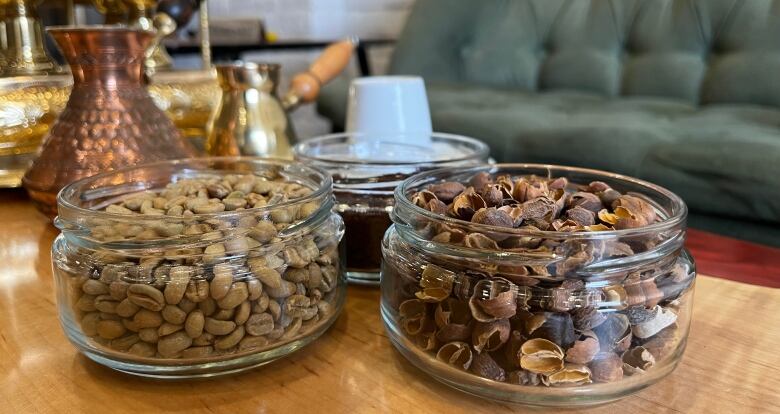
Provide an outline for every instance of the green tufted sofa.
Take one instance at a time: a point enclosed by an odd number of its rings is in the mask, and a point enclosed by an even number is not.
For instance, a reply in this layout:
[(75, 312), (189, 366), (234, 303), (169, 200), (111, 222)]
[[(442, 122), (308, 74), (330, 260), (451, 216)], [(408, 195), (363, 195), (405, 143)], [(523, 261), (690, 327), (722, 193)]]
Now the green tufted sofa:
[[(691, 209), (691, 226), (780, 247), (780, 0), (418, 0), (400, 37), (391, 63), (390, 74), (417, 74), (425, 77), (435, 130), (474, 136), (488, 143), (499, 162), (539, 162), (591, 167), (637, 176), (670, 188), (684, 198)], [(318, 104), (320, 113), (330, 118), (337, 129), (343, 126), (348, 80), (343, 79), (325, 88)]]

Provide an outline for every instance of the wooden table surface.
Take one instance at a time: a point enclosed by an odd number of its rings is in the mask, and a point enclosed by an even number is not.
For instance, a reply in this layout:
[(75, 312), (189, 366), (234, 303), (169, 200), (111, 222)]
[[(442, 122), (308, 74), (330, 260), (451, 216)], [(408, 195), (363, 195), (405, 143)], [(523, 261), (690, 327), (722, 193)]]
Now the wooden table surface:
[[(346, 309), (332, 328), (318, 341), (291, 356), (251, 371), (217, 379), (168, 382), (134, 377), (100, 366), (76, 352), (66, 339), (58, 322), (50, 265), (50, 245), (57, 232), (42, 215), (38, 214), (20, 191), (2, 190), (0, 194), (0, 413), (136, 413), (165, 411), (195, 413), (360, 413), (377, 412), (432, 413), (533, 411), (527, 408), (494, 403), (457, 392), (431, 379), (404, 359), (389, 343), (379, 317), (379, 294), (376, 288), (350, 287)], [(661, 382), (633, 396), (582, 412), (607, 413), (659, 413), (663, 412), (706, 413), (780, 412), (780, 290), (700, 276), (696, 287), (694, 319), (685, 356), (677, 370)]]

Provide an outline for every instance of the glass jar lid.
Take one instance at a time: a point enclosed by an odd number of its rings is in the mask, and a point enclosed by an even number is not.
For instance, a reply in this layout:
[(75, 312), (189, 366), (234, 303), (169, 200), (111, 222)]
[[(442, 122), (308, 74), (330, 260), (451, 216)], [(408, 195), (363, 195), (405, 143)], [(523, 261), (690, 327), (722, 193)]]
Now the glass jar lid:
[(478, 165), (488, 161), (489, 149), (486, 144), (473, 138), (445, 133), (431, 133), (431, 146), (415, 144), (415, 137), (403, 135), (371, 136), (358, 133), (341, 133), (312, 138), (296, 145), (293, 150), (295, 158), (309, 165), (321, 168), (332, 174), (335, 190), (376, 191), (391, 196), (394, 188), (404, 179), (418, 172), (445, 167)]

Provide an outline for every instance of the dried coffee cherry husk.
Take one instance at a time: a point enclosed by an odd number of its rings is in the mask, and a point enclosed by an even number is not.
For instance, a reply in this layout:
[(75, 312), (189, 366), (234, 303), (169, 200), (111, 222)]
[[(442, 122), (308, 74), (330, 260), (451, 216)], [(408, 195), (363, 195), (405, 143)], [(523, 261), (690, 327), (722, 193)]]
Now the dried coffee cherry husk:
[(647, 349), (654, 357), (658, 361), (663, 359), (673, 351), (677, 343), (677, 324), (675, 323), (662, 330), (650, 338), (645, 340), (638, 338), (637, 343)]
[(510, 323), (513, 330), (519, 331), (525, 335), (526, 329), (526, 325), (530, 319), (535, 315), (526, 308), (518, 308), (516, 314), (510, 318)]
[(500, 227), (512, 228), (514, 226), (512, 217), (506, 212), (494, 207), (487, 208), (483, 208), (477, 211), (472, 217), (471, 221), (474, 223)]
[(633, 335), (630, 329), (623, 337), (616, 342), (614, 349), (615, 352), (620, 353), (624, 352), (624, 351), (628, 350), (632, 343)]
[(652, 320), (655, 316), (659, 308), (647, 308), (643, 306), (634, 306), (626, 309), (620, 312), (627, 316), (631, 325), (635, 325)]
[(492, 176), (488, 173), (483, 171), (476, 174), (470, 179), (469, 183), (471, 187), (480, 189), (485, 187), (487, 185), (493, 183)]
[(580, 207), (589, 211), (595, 214), (605, 207), (602, 202), (596, 194), (580, 191), (571, 195), (566, 206), (568, 209), (572, 209), (576, 207)]
[(623, 362), (623, 371), (625, 375), (631, 375), (644, 373), (648, 369), (652, 367), (655, 363), (655, 357), (645, 348), (641, 346), (637, 346), (623, 353), (621, 358)]
[(419, 333), (423, 330), (427, 315), (427, 308), (426, 303), (418, 299), (410, 299), (400, 303), (399, 310), (400, 322), (403, 329), (408, 335), (415, 335)]
[(496, 177), (495, 183), (500, 186), (503, 194), (504, 199), (512, 199), (513, 197), (514, 184), (510, 175), (507, 174)]
[(573, 208), (569, 209), (565, 212), (563, 217), (567, 219), (572, 221), (578, 225), (583, 226), (587, 226), (595, 224), (595, 214), (591, 211), (584, 208), (580, 206), (576, 206)]
[(626, 305), (630, 307), (639, 305), (643, 305), (646, 299), (643, 289), (641, 285), (642, 281), (639, 274), (635, 273), (627, 277), (623, 284), (627, 296), (626, 299)]
[(405, 319), (422, 317), (427, 314), (427, 305), (422, 301), (418, 299), (410, 299), (401, 303), (399, 307), (399, 313), (400, 317)]
[(570, 232), (581, 231), (585, 229), (577, 223), (571, 220), (557, 219), (551, 223), (551, 225), (555, 231), (564, 232)]
[(662, 301), (665, 303), (675, 300), (687, 290), (693, 282), (693, 274), (687, 266), (678, 264), (669, 272), (655, 277), (656, 287), (662, 292), (663, 296)]
[(431, 334), (428, 336), (432, 336), (435, 331), (435, 323), (432, 318), (425, 316), (426, 317), (401, 319), (401, 324), (407, 334), (414, 337), (415, 336), (425, 334)]
[[(479, 210), (473, 215), (471, 220), (473, 223), (487, 225), (496, 227), (513, 228), (514, 224), (513, 219), (506, 212), (499, 210), (494, 207), (484, 208)], [(499, 242), (510, 236), (502, 232), (491, 232), (485, 232), (484, 234), (494, 241)], [(479, 235), (483, 233), (475, 233)], [(495, 249), (498, 249), (497, 244)]]
[(538, 180), (530, 180), (524, 176), (514, 181), (513, 186), (513, 190), (511, 194), (512, 198), (522, 203), (529, 200), (540, 197), (546, 197), (551, 193), (546, 182)]
[(465, 246), (476, 249), (489, 250), (499, 250), (498, 245), (495, 240), (482, 233), (470, 233), (465, 237), (464, 242)]
[[(415, 341), (418, 347), (425, 351), (430, 351), (435, 350), (438, 346), (439, 342), (436, 335), (437, 333), (435, 329), (427, 330), (420, 333), (416, 336)], [(434, 328), (434, 323), (429, 322), (425, 325)]]
[(567, 313), (540, 312), (533, 315), (526, 323), (526, 331), (529, 338), (541, 338), (552, 342), (566, 349), (572, 346), (577, 337), (574, 330), (573, 322), (571, 316)]
[(511, 328), (508, 319), (501, 319), (491, 322), (476, 322), (472, 334), (472, 343), (475, 349), (479, 354), (483, 351), (494, 351), (501, 347), (508, 341)]
[(543, 374), (549, 374), (560, 370), (564, 365), (563, 361), (564, 355), (563, 351), (560, 346), (550, 341), (540, 338), (537, 338), (529, 340), (522, 344), (520, 351), (520, 364), (523, 369), (536, 373)]
[(586, 365), (570, 364), (566, 364), (560, 371), (547, 375), (543, 380), (546, 385), (553, 386), (571, 386), (588, 384), (592, 382), (590, 369)]
[(504, 358), (507, 362), (508, 366), (512, 368), (520, 368), (520, 356), (521, 358), (520, 348), (526, 339), (519, 330), (512, 330), (510, 333), (509, 338), (503, 349), (504, 354)]
[(448, 212), (449, 215), (464, 220), (470, 220), (476, 211), (487, 206), (484, 200), (481, 196), (474, 191), (473, 187), (469, 187), (455, 198), (450, 205)]
[(453, 230), (441, 232), (430, 238), (432, 242), (458, 245), (462, 245), (465, 241), (466, 233), (459, 229), (453, 229)]
[[(518, 265), (514, 266), (510, 265), (498, 265), (498, 272), (506, 279), (518, 286), (518, 288), (537, 285), (540, 281), (536, 278), (531, 276), (532, 273), (527, 266)], [(525, 300), (522, 302), (527, 302), (527, 300), (530, 296), (530, 290), (520, 289), (517, 296), (524, 295)]]
[(521, 385), (528, 385), (537, 386), (542, 384), (543, 375), (524, 370), (520, 370), (512, 371), (507, 376), (507, 382), (512, 384)]
[(672, 310), (658, 306), (656, 306), (656, 310), (654, 316), (650, 319), (641, 323), (632, 326), (631, 330), (636, 337), (644, 339), (651, 337), (667, 327), (675, 323), (677, 319), (677, 314)]
[(549, 228), (550, 218), (554, 213), (556, 209), (556, 204), (554, 199), (545, 196), (530, 199), (522, 203), (520, 206), (522, 210), (521, 217), (524, 221), (527, 221), (539, 228), (539, 222), (543, 222), (547, 225), (544, 226)]
[(468, 370), (473, 360), (473, 353), (469, 345), (464, 342), (451, 342), (442, 346), (437, 353), (436, 358), (439, 360), (463, 370)]
[(510, 282), (500, 278), (495, 278), (491, 280), (481, 280), (475, 285), (474, 292), (469, 300), (469, 306), (475, 320), (482, 322), (491, 322), (495, 320), (509, 318), (515, 315), (517, 311), (517, 293)]
[(415, 293), (417, 298), (426, 302), (431, 302), (435, 303), (440, 302), (448, 298), (451, 292), (454, 279), (453, 273), (432, 264), (428, 264), (422, 272), (420, 282), (420, 286), (422, 290)]
[(638, 225), (627, 227), (628, 228), (640, 227), (655, 223), (657, 219), (657, 215), (655, 209), (646, 201), (638, 197), (630, 195), (622, 195), (612, 202), (611, 207), (616, 211), (621, 208), (626, 210), (637, 222)]
[(438, 304), (435, 313), (435, 321), (439, 329), (436, 335), (437, 339), (442, 342), (463, 341), (470, 339), (473, 325), (470, 310), (465, 302), (452, 298), (448, 298)]
[(590, 362), (600, 350), (599, 342), (597, 336), (591, 331), (583, 331), (579, 336), (572, 347), (567, 350), (565, 360), (567, 362), (578, 364), (586, 364)]
[(565, 279), (559, 287), (548, 289), (549, 295), (546, 296), (539, 299), (539, 306), (543, 308), (556, 312), (566, 312), (573, 308), (574, 304), (574, 293), (579, 290), (584, 288), (584, 282), (574, 279)]
[(557, 256), (564, 258), (554, 265), (556, 276), (565, 276), (576, 271), (584, 266), (602, 258), (604, 245), (601, 241), (597, 240), (569, 239), (557, 244), (554, 249)]
[(596, 193), (605, 191), (612, 188), (609, 185), (601, 181), (592, 181), (587, 187), (587, 191), (589, 192)]
[(490, 207), (503, 206), (504, 196), (501, 185), (497, 184), (488, 184), (481, 188), (480, 194), (483, 198), (487, 206)]
[(567, 203), (570, 196), (565, 190), (559, 189), (554, 190), (550, 190), (549, 197), (554, 200), (555, 203), (554, 210), (551, 216), (551, 219), (558, 218), (563, 212), (566, 207), (566, 203)]
[(622, 285), (613, 285), (609, 286), (605, 286), (602, 290), (604, 296), (604, 300), (601, 306), (608, 306), (613, 309), (617, 310), (621, 310), (627, 308), (627, 293), (625, 289)]
[(451, 323), (453, 323), (465, 325), (471, 321), (471, 314), (467, 302), (453, 298), (448, 298), (437, 305), (435, 312), (435, 320), (439, 328)]
[(453, 199), (466, 190), (466, 188), (463, 184), (456, 182), (442, 182), (444, 183), (434, 184), (429, 186), (428, 190), (436, 196), (436, 198), (446, 203), (453, 201)]
[(603, 252), (604, 250), (603, 256), (608, 258), (625, 257), (630, 256), (634, 254), (633, 250), (629, 244), (614, 240), (605, 240), (603, 244), (604, 246)]
[(630, 334), (630, 324), (627, 316), (619, 313), (613, 313), (608, 315), (606, 320), (599, 325), (593, 328), (593, 331), (599, 339), (600, 347), (602, 351), (611, 351), (618, 347), (620, 341), (624, 340), (627, 335)]
[(557, 189), (565, 189), (568, 185), (568, 179), (565, 177), (557, 177), (559, 178), (552, 179), (548, 184), (548, 188), (552, 190)]
[(506, 375), (504, 369), (500, 367), (498, 363), (487, 353), (480, 353), (475, 356), (469, 370), (473, 373), (481, 377), (503, 382), (506, 378)]
[(612, 352), (604, 352), (597, 354), (593, 361), (588, 365), (591, 371), (591, 378), (596, 382), (613, 382), (623, 378), (622, 360), (618, 355)]
[(436, 338), (441, 342), (464, 341), (470, 339), (472, 335), (473, 323), (470, 322), (466, 324), (458, 324), (452, 323), (442, 326), (436, 333)]
[(607, 317), (592, 306), (582, 307), (574, 309), (571, 313), (574, 325), (576, 330), (583, 331), (589, 330), (599, 325), (605, 321)]
[(516, 203), (509, 204), (505, 204), (497, 208), (499, 210), (507, 214), (512, 218), (514, 227), (520, 226), (523, 220), (523, 209), (521, 205)]
[(428, 204), (424, 208), (436, 214), (441, 215), (446, 215), (448, 207), (447, 204), (437, 199), (435, 199), (428, 202)]
[(606, 206), (611, 206), (616, 199), (622, 195), (621, 193), (613, 189), (605, 183), (599, 181), (595, 181), (590, 183), (588, 187), (588, 191), (592, 192), (598, 196), (602, 203)]
[(412, 203), (419, 207), (427, 209), (428, 204), (432, 201), (438, 200), (435, 194), (427, 190), (423, 190), (414, 194), (411, 199)]

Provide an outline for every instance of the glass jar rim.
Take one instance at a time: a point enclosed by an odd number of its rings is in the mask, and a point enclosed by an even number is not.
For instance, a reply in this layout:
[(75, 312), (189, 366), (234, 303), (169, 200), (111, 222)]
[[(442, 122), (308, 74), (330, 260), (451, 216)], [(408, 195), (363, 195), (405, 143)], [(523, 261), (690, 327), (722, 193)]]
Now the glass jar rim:
[[(185, 221), (194, 221), (212, 219), (239, 218), (245, 216), (268, 212), (307, 203), (325, 196), (332, 191), (332, 179), (330, 175), (317, 168), (308, 166), (298, 162), (276, 158), (233, 156), (225, 157), (190, 158), (152, 162), (105, 172), (81, 179), (69, 184), (61, 189), (57, 196), (57, 203), (60, 217), (64, 211), (70, 216), (112, 219), (125, 219), (127, 215), (108, 212), (79, 206), (74, 202), (75, 198), (83, 194), (82, 190), (90, 184), (106, 179), (114, 175), (118, 176), (135, 171), (148, 170), (165, 167), (182, 167), (181, 171), (187, 171), (186, 166), (196, 163), (203, 163), (204, 167), (222, 162), (246, 162), (258, 164), (265, 166), (286, 167), (294, 166), (307, 174), (316, 177), (320, 183), (311, 194), (290, 200), (260, 207), (254, 207), (242, 210), (195, 214), (187, 217), (181, 216), (163, 216), (164, 218)], [(138, 214), (132, 216), (133, 220), (153, 221), (160, 220), (160, 216)], [(149, 189), (138, 187), (136, 191), (144, 191)]]
[[(489, 149), (488, 145), (477, 139), (461, 135), (438, 132), (433, 132), (429, 134), (432, 138), (452, 144), (468, 145), (474, 148), (473, 153), (455, 158), (415, 161), (388, 161), (344, 160), (331, 157), (325, 158), (311, 155), (311, 151), (317, 146), (322, 146), (336, 142), (345, 138), (372, 135), (377, 135), (355, 132), (344, 132), (314, 137), (299, 143), (293, 147), (293, 153), (297, 160), (336, 165), (369, 166), (433, 166), (444, 165), (476, 159), (486, 159), (489, 155)], [(420, 135), (413, 133), (389, 133), (380, 135), (378, 140), (373, 139), (366, 142), (384, 142), (399, 146), (405, 146), (422, 148), (421, 146), (409, 144), (401, 141), (385, 141), (384, 139), (396, 136)]]
[[(582, 239), (606, 239), (631, 236), (664, 231), (685, 223), (687, 215), (687, 206), (680, 196), (665, 188), (647, 181), (624, 175), (595, 169), (547, 164), (519, 163), (506, 163), (464, 168), (456, 167), (439, 169), (420, 173), (410, 177), (397, 186), (394, 195), (396, 208), (392, 211), (395, 222), (399, 211), (408, 211), (432, 221), (447, 224), (472, 227), (481, 231), (510, 236), (528, 236), (559, 239), (567, 239), (571, 238)], [(412, 187), (437, 178), (443, 178), (456, 174), (478, 173), (484, 171), (494, 171), (504, 169), (534, 169), (547, 170), (550, 176), (554, 176), (554, 171), (585, 174), (621, 181), (642, 187), (666, 198), (672, 205), (674, 214), (663, 220), (643, 227), (587, 232), (580, 231), (568, 232), (514, 228), (510, 228), (480, 224), (438, 214), (415, 205), (406, 195), (407, 190)]]

